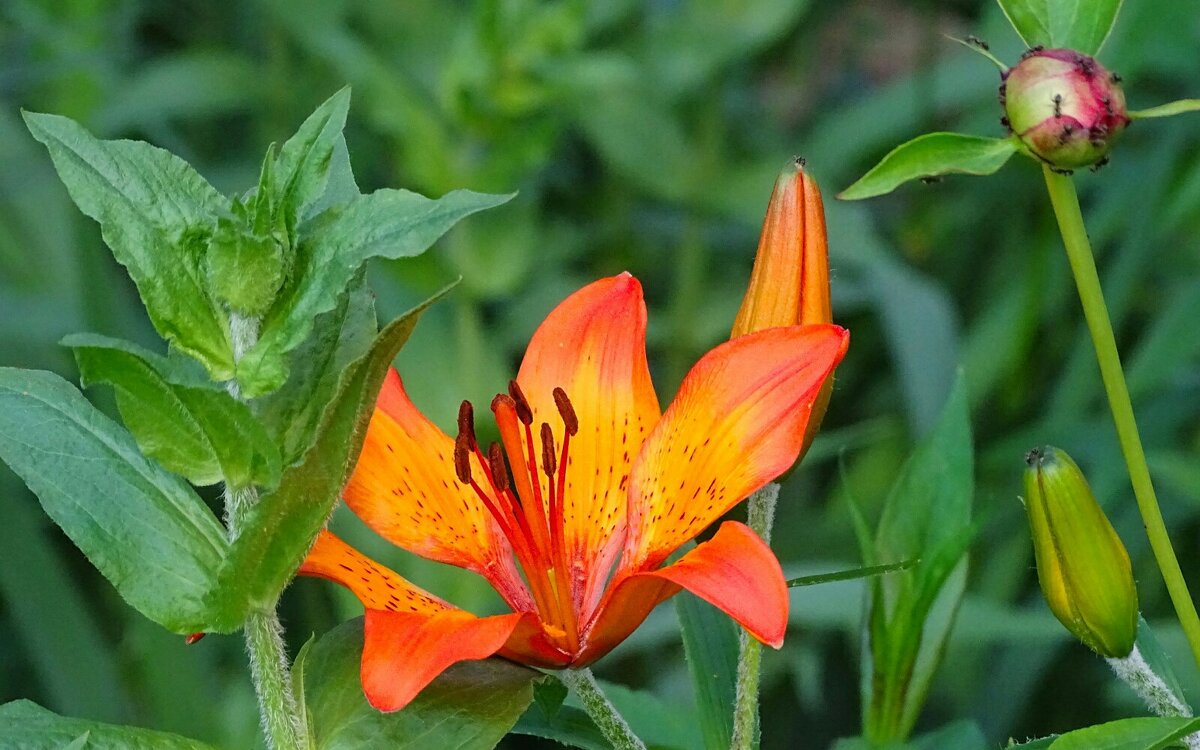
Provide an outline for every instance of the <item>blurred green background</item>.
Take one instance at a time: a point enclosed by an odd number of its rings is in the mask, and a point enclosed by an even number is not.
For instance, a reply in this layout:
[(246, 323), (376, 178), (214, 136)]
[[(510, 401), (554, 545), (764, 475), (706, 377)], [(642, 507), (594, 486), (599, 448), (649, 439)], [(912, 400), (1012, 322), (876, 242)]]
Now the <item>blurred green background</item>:
[[(628, 269), (642, 280), (650, 307), (650, 358), (662, 402), (701, 352), (725, 338), (744, 287), (773, 177), (796, 154), (826, 188), (836, 319), (854, 334), (822, 436), (784, 488), (774, 542), (789, 574), (821, 572), (859, 564), (843, 493), (850, 490), (872, 518), (914, 440), (933, 423), (959, 365), (969, 380), (977, 453), (976, 513), (987, 519), (973, 551), (969, 589), (919, 730), (969, 718), (995, 743), (1143, 712), (1100, 659), (1067, 638), (1038, 597), (1019, 490), (1023, 451), (1045, 441), (1069, 450), (1086, 470), (1133, 556), (1144, 611), (1175, 658), (1195, 701), (1200, 691), (1137, 518), (1039, 169), (1019, 158), (991, 179), (954, 177), (863, 204), (841, 205), (831, 198), (900, 141), (937, 128), (1000, 136), (995, 68), (942, 36), (976, 33), (1004, 60), (1016, 60), (1020, 43), (990, 0), (532, 2), (260, 0), (241, 2), (122, 0), (3, 0), (0, 17), (0, 365), (51, 368), (75, 379), (71, 357), (55, 343), (66, 332), (94, 331), (158, 345), (132, 287), (100, 241), (98, 227), (72, 207), (44, 151), (22, 128), (18, 108), (68, 114), (102, 136), (145, 139), (182, 155), (226, 193), (253, 185), (267, 143), (284, 140), (314, 107), (347, 82), (355, 92), (346, 136), (361, 187), (401, 186), (436, 196), (456, 187), (521, 194), (510, 204), (470, 219), (421, 259), (372, 267), (381, 318), (390, 318), (459, 274), (465, 279), (451, 298), (425, 316), (399, 362), (415, 401), (447, 426), (460, 399), (487, 400), (512, 376), (530, 332), (554, 303), (588, 280)], [(172, 730), (232, 748), (258, 747), (256, 711), (239, 638), (212, 636), (190, 647), (129, 609), (52, 524), (7, 468), (0, 469), (0, 701), (26, 697), (62, 713)], [(1193, 590), (1200, 589), (1200, 154), (1200, 117), (1193, 115), (1130, 127), (1107, 169), (1078, 179), (1161, 500)], [(845, 583), (796, 590), (787, 645), (764, 659), (764, 748), (821, 747), (858, 731), (861, 584)], [(1187, 0), (1127, 4), (1100, 60), (1122, 74), (1132, 109), (1200, 93), (1200, 12)], [(692, 696), (672, 607), (666, 606), (597, 669), (599, 676), (655, 693), (647, 715), (685, 715)], [(427, 588), (479, 613), (497, 605), (481, 581), (382, 545), (351, 516), (334, 519), (345, 536)], [(357, 602), (322, 581), (303, 580), (285, 595), (281, 611), (292, 647), (361, 611)], [(513, 736), (505, 747), (545, 746)]]

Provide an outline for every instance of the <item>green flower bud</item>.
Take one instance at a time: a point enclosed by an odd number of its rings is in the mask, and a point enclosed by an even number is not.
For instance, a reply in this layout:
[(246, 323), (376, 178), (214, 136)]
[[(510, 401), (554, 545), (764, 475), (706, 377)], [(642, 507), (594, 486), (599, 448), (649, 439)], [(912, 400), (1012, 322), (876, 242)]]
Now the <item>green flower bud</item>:
[(1005, 121), (1031, 153), (1059, 170), (1070, 170), (1102, 162), (1116, 138), (1130, 122), (1119, 77), (1110, 73), (1092, 57), (1067, 49), (1043, 49), (1035, 47), (1028, 52), (1017, 65), (1001, 74), (1000, 99), (1006, 110)]
[(1026, 457), (1028, 466), (1024, 479), (1026, 496), (1024, 501), (1030, 524), (1040, 585), (1050, 608), (1062, 624), (1091, 649), (1106, 658), (1123, 658), (1132, 651), (1136, 636), (1138, 615), (1137, 596), (1128, 555), (1120, 539), (1097, 502), (1079, 468), (1065, 452), (1053, 447), (1032, 449)]
[(284, 281), (287, 259), (284, 251), (286, 232), (258, 233), (253, 229), (247, 207), (235, 198), (230, 215), (219, 217), (216, 231), (209, 242), (205, 259), (205, 269), (209, 288), (214, 297), (237, 313), (252, 317), (262, 316), (270, 307)]

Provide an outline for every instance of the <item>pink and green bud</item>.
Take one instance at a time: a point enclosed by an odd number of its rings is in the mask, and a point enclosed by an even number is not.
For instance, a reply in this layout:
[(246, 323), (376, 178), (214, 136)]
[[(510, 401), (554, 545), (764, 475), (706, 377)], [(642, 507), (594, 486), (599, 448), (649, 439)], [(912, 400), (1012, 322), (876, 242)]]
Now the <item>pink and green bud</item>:
[(1069, 49), (1050, 49), (1032, 48), (1017, 65), (1004, 72), (1000, 90), (1000, 99), (1006, 110), (1006, 123), (1032, 154), (1058, 169), (1069, 170), (1096, 164), (1104, 159), (1115, 139), (1130, 122), (1118, 76), (1112, 74), (1091, 57)]
[(1131, 653), (1136, 639), (1138, 616), (1137, 596), (1129, 557), (1119, 537), (1094, 497), (1080, 469), (1066, 453), (1054, 447), (1033, 449), (1026, 457), (1025, 494), (1024, 503), (1029, 519), (1039, 581), (1049, 607), (1062, 624), (1092, 650), (1107, 658), (1123, 658)]

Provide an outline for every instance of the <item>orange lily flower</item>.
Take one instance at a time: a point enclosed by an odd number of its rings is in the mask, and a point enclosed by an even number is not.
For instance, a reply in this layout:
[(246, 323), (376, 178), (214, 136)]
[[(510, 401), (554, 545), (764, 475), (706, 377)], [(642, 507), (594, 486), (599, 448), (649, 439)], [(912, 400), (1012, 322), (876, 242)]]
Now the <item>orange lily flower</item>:
[(382, 388), (358, 463), (343, 495), (350, 508), (382, 537), (418, 555), (472, 570), (487, 579), (511, 607), (512, 613), (480, 618), (429, 594), (323, 531), (299, 572), (332, 580), (354, 591), (366, 609), (361, 676), (367, 700), (380, 711), (400, 710), (451, 663), (495, 655), (543, 668), (585, 667), (613, 649), (660, 603), (685, 588), (723, 610), (759, 640), (778, 649), (787, 625), (788, 597), (781, 567), (769, 547), (744, 524), (727, 520), (712, 537), (665, 567), (666, 558), (744, 498), (790, 467), (798, 454), (813, 401), (847, 348), (848, 332), (833, 325), (776, 327), (727, 341), (705, 355), (685, 378), (673, 403), (661, 414), (650, 377), (645, 350), (646, 311), (639, 282), (626, 273), (591, 283), (562, 302), (535, 332), (515, 381), (491, 403), (501, 440), (485, 451), (476, 443), (471, 404), (462, 404), (456, 440), (445, 434), (415, 409), (393, 369)]

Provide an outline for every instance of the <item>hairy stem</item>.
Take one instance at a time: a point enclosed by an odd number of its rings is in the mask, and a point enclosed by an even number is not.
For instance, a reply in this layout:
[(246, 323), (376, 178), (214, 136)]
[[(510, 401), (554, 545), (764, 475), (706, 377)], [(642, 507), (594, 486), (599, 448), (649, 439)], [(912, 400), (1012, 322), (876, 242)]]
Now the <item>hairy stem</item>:
[[(288, 657), (283, 637), (283, 629), (274, 608), (252, 612), (243, 627), (252, 680), (259, 703), (262, 726), (269, 750), (307, 750), (310, 746), (305, 717), (300, 716), (297, 701), (293, 690)], [(226, 527), (230, 541), (236, 541), (248, 514), (258, 499), (255, 487), (232, 488), (227, 483), (224, 491)], [(230, 330), (235, 363), (257, 342), (258, 320), (233, 313), (230, 317)], [(241, 392), (235, 379), (226, 384), (230, 395), (242, 401)]]
[(589, 668), (569, 669), (559, 672), (559, 678), (568, 688), (578, 696), (583, 705), (585, 711), (615, 750), (646, 750), (646, 746), (633, 732), (628, 724), (601, 690)]
[[(1192, 717), (1192, 711), (1180, 696), (1175, 693), (1159, 675), (1155, 673), (1135, 645), (1134, 649), (1127, 657), (1106, 659), (1115, 674), (1135, 692), (1155, 715), (1166, 717)], [(1200, 750), (1200, 732), (1183, 738), (1183, 742), (1189, 750)]]
[(1195, 660), (1200, 666), (1200, 621), (1166, 528), (1152, 482), (1138, 430), (1115, 339), (1074, 185), (1070, 178), (1043, 167), (1047, 187), (1064, 242), (1094, 347), (1121, 448), (1127, 465), (1135, 497), (1153, 553)]
[[(759, 685), (762, 645), (742, 629), (739, 638), (739, 652), (734, 711), (733, 734), (731, 745), (732, 750), (751, 750), (759, 745)], [(748, 524), (769, 546), (775, 510), (780, 488), (778, 483), (770, 483), (750, 496), (748, 503)]]

